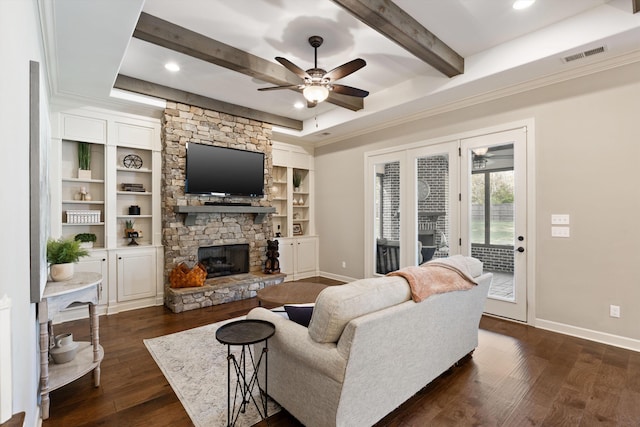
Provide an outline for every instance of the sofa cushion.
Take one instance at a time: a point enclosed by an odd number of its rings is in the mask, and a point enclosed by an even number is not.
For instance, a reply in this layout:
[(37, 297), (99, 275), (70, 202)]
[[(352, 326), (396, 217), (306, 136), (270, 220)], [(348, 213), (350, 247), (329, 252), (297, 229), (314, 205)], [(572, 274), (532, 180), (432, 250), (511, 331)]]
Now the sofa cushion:
[(404, 302), (411, 298), (410, 288), (407, 282), (401, 277), (378, 277), (359, 280), (344, 285), (328, 287), (321, 292), (316, 300), (313, 316), (309, 325), (309, 335), (315, 341), (321, 343), (334, 343), (338, 341), (346, 325), (354, 318)]

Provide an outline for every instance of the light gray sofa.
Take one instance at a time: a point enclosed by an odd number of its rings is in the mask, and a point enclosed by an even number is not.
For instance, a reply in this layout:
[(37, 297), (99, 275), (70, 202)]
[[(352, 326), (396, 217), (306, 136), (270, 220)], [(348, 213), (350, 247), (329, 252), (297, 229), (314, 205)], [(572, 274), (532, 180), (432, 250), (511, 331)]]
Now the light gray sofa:
[(475, 349), (478, 343), (478, 326), (492, 278), (492, 273), (482, 274), (482, 263), (472, 258), (464, 258), (478, 285), (469, 290), (436, 294), (419, 303), (413, 301), (408, 283), (404, 278), (388, 276), (359, 280), (340, 286), (327, 287), (317, 298), (311, 322), (307, 328), (265, 308), (256, 308), (250, 311), (247, 318), (267, 320), (275, 324), (276, 332), (268, 342), (268, 394), (307, 427), (348, 426), (371, 426)]

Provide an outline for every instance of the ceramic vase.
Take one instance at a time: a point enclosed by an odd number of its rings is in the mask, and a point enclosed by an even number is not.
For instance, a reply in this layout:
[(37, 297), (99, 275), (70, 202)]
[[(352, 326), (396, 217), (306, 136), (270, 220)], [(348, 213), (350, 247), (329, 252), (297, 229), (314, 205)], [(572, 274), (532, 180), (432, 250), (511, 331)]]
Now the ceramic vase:
[(74, 273), (74, 263), (65, 263), (63, 264), (52, 264), (50, 267), (50, 274), (53, 281), (64, 281), (68, 280), (72, 278)]
[(65, 334), (56, 335), (54, 339), (55, 345), (54, 347), (50, 349), (50, 353), (55, 363), (58, 364), (68, 363), (74, 359), (77, 353), (78, 343), (73, 341), (73, 333), (63, 333)]

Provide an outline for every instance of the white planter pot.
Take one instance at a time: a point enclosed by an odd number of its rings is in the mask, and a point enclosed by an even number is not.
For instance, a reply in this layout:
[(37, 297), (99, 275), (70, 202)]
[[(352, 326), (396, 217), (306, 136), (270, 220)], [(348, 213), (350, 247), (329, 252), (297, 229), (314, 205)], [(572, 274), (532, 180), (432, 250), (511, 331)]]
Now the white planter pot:
[(86, 249), (92, 249), (94, 245), (94, 242), (80, 242), (80, 247)]
[(66, 263), (62, 264), (52, 264), (50, 267), (50, 274), (53, 281), (64, 281), (68, 280), (72, 278), (74, 273), (74, 263)]
[(78, 178), (81, 179), (91, 179), (91, 170), (88, 170), (78, 169)]

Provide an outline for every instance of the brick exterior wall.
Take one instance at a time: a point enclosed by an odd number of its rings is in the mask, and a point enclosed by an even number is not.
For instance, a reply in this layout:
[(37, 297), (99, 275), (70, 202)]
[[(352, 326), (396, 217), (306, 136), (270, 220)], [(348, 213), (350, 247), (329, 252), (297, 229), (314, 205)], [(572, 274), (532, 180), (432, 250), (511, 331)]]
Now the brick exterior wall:
[(483, 269), (487, 271), (506, 272), (514, 272), (514, 252), (512, 248), (500, 248), (480, 246), (476, 246), (472, 245), (471, 252), (472, 257), (479, 259), (483, 262)]
[(162, 239), (165, 250), (165, 288), (169, 288), (168, 273), (182, 261), (192, 263), (197, 260), (197, 247), (229, 244), (248, 243), (250, 252), (249, 263), (250, 272), (262, 271), (266, 256), (267, 239), (273, 238), (271, 215), (261, 224), (254, 223), (254, 214), (224, 214), (220, 213), (198, 214), (195, 225), (189, 226), (184, 225), (184, 214), (175, 214), (174, 206), (198, 206), (207, 201), (240, 201), (245, 202), (249, 199), (224, 198), (212, 196), (184, 195), (186, 152), (186, 143), (191, 142), (261, 152), (265, 153), (265, 197), (261, 199), (251, 199), (254, 206), (271, 206), (272, 168), (272, 128), (270, 124), (260, 122), (178, 103), (168, 102), (163, 116), (162, 125), (163, 160), (162, 165)]

